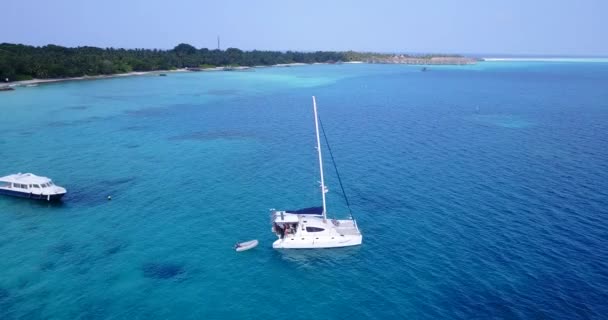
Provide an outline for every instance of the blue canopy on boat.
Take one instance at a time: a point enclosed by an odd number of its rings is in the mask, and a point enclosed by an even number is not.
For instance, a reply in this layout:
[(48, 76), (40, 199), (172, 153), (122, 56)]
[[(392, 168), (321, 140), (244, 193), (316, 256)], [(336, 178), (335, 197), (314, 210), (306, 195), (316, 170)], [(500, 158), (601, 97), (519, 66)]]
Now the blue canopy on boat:
[(286, 210), (287, 213), (300, 214), (301, 214), (322, 215), (323, 211), (323, 207), (321, 206), (317, 207), (312, 207), (294, 210)]

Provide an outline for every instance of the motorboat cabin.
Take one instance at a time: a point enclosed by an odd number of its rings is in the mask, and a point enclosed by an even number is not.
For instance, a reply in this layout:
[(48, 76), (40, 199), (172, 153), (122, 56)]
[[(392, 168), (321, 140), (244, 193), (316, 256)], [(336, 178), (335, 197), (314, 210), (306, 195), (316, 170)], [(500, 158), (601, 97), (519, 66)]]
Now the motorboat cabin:
[(358, 228), (355, 220), (351, 219), (342, 220), (330, 219), (325, 219), (322, 215), (322, 207), (316, 207), (302, 210), (290, 211), (279, 211), (273, 210), (271, 215), (272, 219), (272, 231), (276, 234), (278, 238), (273, 244), (273, 248), (278, 249), (330, 248), (353, 246), (362, 244), (362, 235)]
[(6, 176), (0, 178), (0, 194), (41, 200), (52, 201), (61, 199), (67, 192), (65, 188), (55, 185), (52, 180), (46, 177), (38, 176), (31, 173), (18, 173)]

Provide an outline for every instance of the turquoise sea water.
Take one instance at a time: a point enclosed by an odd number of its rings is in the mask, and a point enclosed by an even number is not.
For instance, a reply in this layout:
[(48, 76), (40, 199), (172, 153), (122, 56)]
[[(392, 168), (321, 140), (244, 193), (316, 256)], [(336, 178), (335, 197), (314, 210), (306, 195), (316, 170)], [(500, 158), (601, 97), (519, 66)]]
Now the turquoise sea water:
[[(419, 67), (394, 65), (322, 65), (285, 68), (264, 68), (249, 72), (172, 73), (167, 77), (148, 76), (44, 85), (0, 93), (0, 175), (23, 171), (49, 176), (70, 191), (61, 205), (0, 197), (0, 319), (395, 319), (603, 319), (608, 312), (608, 63), (490, 62), (460, 67), (433, 67), (422, 73)], [(311, 95), (316, 95), (322, 118), (364, 239), (361, 247), (331, 250), (273, 251), (268, 210), (319, 205)], [(335, 175), (328, 167), (329, 211), (342, 218), (347, 212)], [(233, 243), (258, 238), (261, 244), (254, 250), (235, 254)]]

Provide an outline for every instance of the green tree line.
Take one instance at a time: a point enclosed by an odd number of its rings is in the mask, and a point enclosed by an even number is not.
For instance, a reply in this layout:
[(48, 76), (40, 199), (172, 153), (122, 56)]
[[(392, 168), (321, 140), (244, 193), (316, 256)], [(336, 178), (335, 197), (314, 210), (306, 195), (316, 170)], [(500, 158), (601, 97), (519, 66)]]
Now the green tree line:
[(315, 52), (273, 51), (244, 51), (234, 48), (229, 48), (225, 50), (210, 50), (206, 48), (198, 49), (188, 44), (180, 44), (170, 50), (146, 49), (130, 49), (100, 48), (87, 46), (71, 48), (54, 45), (41, 46), (39, 47), (19, 44), (1, 43), (0, 48), (0, 79), (12, 81), (32, 79), (54, 78), (103, 75), (136, 71), (169, 70), (179, 68), (193, 68), (215, 66), (243, 66), (270, 65), (288, 63), (305, 63), (350, 61), (361, 56), (351, 52), (341, 52), (319, 51)]

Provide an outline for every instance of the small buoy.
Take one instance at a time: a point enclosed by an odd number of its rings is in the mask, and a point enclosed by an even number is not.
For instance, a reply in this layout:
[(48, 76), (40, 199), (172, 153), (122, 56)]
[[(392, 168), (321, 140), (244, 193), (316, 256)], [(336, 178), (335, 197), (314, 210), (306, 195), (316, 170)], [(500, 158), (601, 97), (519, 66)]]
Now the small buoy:
[(112, 198), (113, 197), (109, 196), (108, 195), (107, 200), (112, 200)]

